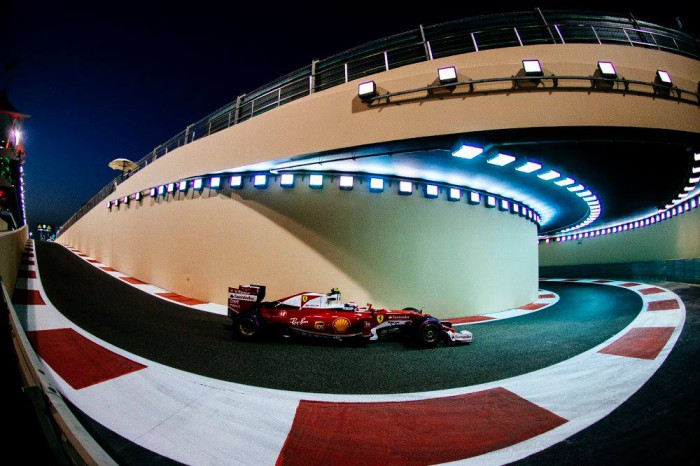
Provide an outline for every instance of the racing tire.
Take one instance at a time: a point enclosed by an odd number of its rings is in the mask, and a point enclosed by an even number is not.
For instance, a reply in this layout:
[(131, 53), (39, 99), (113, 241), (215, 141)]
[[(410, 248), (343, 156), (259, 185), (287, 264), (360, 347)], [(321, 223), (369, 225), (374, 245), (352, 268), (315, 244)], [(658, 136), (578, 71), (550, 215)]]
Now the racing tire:
[(236, 334), (241, 340), (252, 341), (258, 340), (261, 338), (264, 331), (264, 325), (260, 316), (252, 313), (248, 313), (240, 316), (235, 325)]
[(442, 328), (439, 320), (433, 317), (425, 317), (420, 319), (416, 319), (413, 324), (413, 341), (417, 346), (425, 348), (433, 348), (439, 343), (442, 338)]

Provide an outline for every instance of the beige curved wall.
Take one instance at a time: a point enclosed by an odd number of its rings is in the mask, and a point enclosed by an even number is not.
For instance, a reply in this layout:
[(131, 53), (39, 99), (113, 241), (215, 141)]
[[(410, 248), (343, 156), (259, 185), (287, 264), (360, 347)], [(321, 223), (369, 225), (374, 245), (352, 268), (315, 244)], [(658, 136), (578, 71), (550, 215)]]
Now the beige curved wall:
[(17, 275), (19, 268), (22, 254), (25, 248), (26, 242), (28, 238), (28, 228), (25, 226), (17, 230), (5, 232), (0, 232), (0, 275), (10, 296), (12, 296), (14, 291)]
[(544, 243), (539, 245), (539, 258), (541, 266), (550, 266), (652, 261), (686, 259), (700, 258), (700, 209), (697, 208), (683, 214), (653, 225), (638, 229), (615, 234), (564, 242)]
[[(423, 306), (439, 315), (472, 314), (510, 308), (533, 300), (537, 293), (537, 253), (535, 225), (490, 209), (388, 195), (368, 197), (354, 191), (352, 197), (339, 198), (347, 193), (323, 190), (326, 196), (305, 190), (289, 190), (276, 200), (273, 191), (254, 191), (255, 198), (197, 199), (151, 206), (151, 200), (112, 215), (101, 204), (61, 235), (60, 241), (76, 247), (128, 274), (189, 296), (224, 303), (226, 286), (255, 281), (271, 284), (270, 297), (306, 289), (343, 288), (347, 298), (394, 307), (402, 305)], [(579, 92), (505, 93), (412, 102), (369, 110), (357, 101), (357, 80), (299, 100), (182, 147), (149, 165), (121, 185), (111, 199), (181, 178), (276, 159), (360, 145), (411, 138), (504, 128), (609, 125), (700, 131), (700, 114), (696, 106), (642, 96)], [(653, 50), (607, 45), (545, 45), (477, 52), (413, 65), (374, 75), (379, 87), (393, 92), (432, 84), (439, 66), (455, 65), (462, 77), (475, 79), (516, 75), (524, 58), (540, 58), (548, 75), (591, 75), (598, 60), (613, 60), (621, 77), (650, 81), (659, 67), (669, 71), (678, 86), (694, 90), (700, 77), (698, 61)], [(454, 215), (455, 209), (464, 209), (468, 215)]]
[[(104, 207), (93, 210), (60, 238), (60, 242), (70, 244), (118, 270), (191, 297), (225, 303), (227, 286), (249, 283), (268, 284), (268, 298), (275, 299), (301, 291), (326, 291), (339, 286), (346, 299), (393, 308), (415, 306), (444, 317), (507, 309), (536, 299), (537, 273), (536, 228), (533, 223), (510, 213), (443, 199), (426, 199), (422, 195), (400, 196), (394, 192), (369, 192), (365, 184), (347, 192), (329, 184), (320, 190), (308, 188), (304, 181), (292, 190), (273, 185), (264, 191), (250, 187), (238, 191), (219, 193), (207, 190), (168, 200), (148, 199), (109, 211)], [(508, 283), (509, 293), (500, 289)]]

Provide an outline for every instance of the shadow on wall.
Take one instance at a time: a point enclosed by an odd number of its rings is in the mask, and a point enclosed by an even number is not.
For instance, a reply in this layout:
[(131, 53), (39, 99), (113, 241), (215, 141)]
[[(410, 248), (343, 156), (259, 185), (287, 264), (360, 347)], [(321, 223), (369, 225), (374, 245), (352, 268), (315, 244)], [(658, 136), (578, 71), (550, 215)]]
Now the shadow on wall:
[[(321, 189), (311, 189), (305, 186), (288, 189), (272, 186), (266, 189), (246, 189), (222, 193), (254, 210), (288, 231), (325, 257), (370, 293), (375, 305), (391, 307), (416, 306), (433, 310), (450, 309), (461, 314), (475, 308), (483, 312), (508, 308), (501, 300), (494, 300), (494, 294), (501, 293), (504, 285), (517, 290), (505, 300), (513, 301), (509, 305), (518, 305), (528, 302), (537, 289), (537, 266), (536, 231), (534, 224), (516, 216), (464, 202), (449, 202), (444, 199), (425, 199), (419, 191), (409, 196), (400, 196), (394, 192), (370, 193), (367, 185), (356, 180), (353, 192), (340, 191), (336, 181), (323, 180), (327, 184)], [(313, 263), (303, 264), (275, 264), (277, 266), (298, 268), (300, 274)], [(462, 309), (455, 309), (455, 302), (463, 303)], [(386, 191), (396, 190), (396, 186), (388, 185)]]

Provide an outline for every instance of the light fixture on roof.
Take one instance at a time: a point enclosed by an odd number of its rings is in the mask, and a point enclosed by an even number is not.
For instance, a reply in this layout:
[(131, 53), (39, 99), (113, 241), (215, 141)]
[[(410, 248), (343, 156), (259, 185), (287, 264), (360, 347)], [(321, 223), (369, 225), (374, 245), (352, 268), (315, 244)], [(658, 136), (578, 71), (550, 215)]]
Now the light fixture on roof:
[(255, 188), (262, 189), (267, 187), (267, 184), (268, 180), (267, 175), (263, 174), (258, 174), (253, 177), (253, 184)]
[(201, 190), (203, 187), (203, 180), (200, 178), (198, 178), (193, 180), (193, 189), (196, 190)]
[(187, 180), (181, 180), (178, 185), (178, 190), (181, 191), (186, 191), (188, 183)]
[(512, 203), (511, 208), (511, 213), (516, 214), (520, 214), (520, 205), (516, 203)]
[(516, 157), (507, 154), (499, 153), (496, 156), (486, 161), (490, 164), (500, 166), (504, 166), (511, 163), (516, 160)]
[(232, 175), (230, 179), (230, 186), (231, 188), (238, 189), (242, 188), (243, 184), (243, 180), (241, 175)]
[(176, 183), (172, 182), (167, 185), (167, 192), (169, 193), (173, 193), (175, 189), (175, 184)]
[(155, 197), (157, 192), (157, 188), (153, 187), (149, 189), (149, 193), (150, 197)]
[(460, 189), (456, 188), (450, 188), (448, 193), (448, 197), (450, 201), (457, 201), (461, 200), (462, 195), (462, 191)]
[(476, 205), (480, 204), (481, 200), (481, 196), (480, 193), (474, 191), (470, 191), (469, 194), (468, 204)]
[(440, 85), (453, 84), (458, 81), (457, 75), (457, 71), (455, 66), (449, 66), (447, 67), (443, 67), (438, 69), (438, 77)]
[(569, 191), (573, 192), (577, 192), (585, 189), (584, 185), (580, 184), (579, 185), (567, 188)]
[(490, 195), (486, 196), (486, 207), (488, 208), (492, 208), (496, 207), (496, 198), (493, 196)]
[(527, 59), (522, 61), (523, 69), (525, 76), (539, 77), (543, 76), (543, 70), (540, 61), (536, 59)]
[(552, 180), (561, 177), (560, 173), (553, 170), (549, 170), (548, 172), (538, 175), (538, 178), (542, 179), (546, 181)]
[(399, 184), (399, 194), (404, 195), (408, 195), (412, 194), (413, 190), (413, 183), (409, 181), (400, 181)]
[(617, 78), (617, 73), (615, 68), (612, 62), (604, 61), (599, 61), (597, 65), (600, 73), (602, 77), (609, 78)]
[(667, 86), (672, 86), (672, 79), (670, 75), (667, 71), (663, 70), (657, 70), (656, 74), (656, 78), (655, 82), (662, 85)]
[(500, 199), (499, 206), (499, 210), (502, 211), (508, 211), (510, 206), (509, 201), (505, 199)]
[(437, 198), (439, 193), (439, 188), (437, 185), (431, 184), (427, 184), (425, 187), (425, 197), (428, 198)]
[(516, 168), (516, 170), (525, 173), (531, 173), (541, 169), (542, 165), (534, 162), (529, 161)]
[(365, 102), (370, 101), (378, 95), (375, 81), (366, 81), (358, 85), (358, 95), (361, 100)]
[(213, 176), (215, 177), (210, 178), (209, 183), (209, 187), (212, 189), (219, 189), (221, 186), (221, 178), (217, 176)]
[(312, 188), (319, 189), (317, 188), (322, 188), (323, 184), (323, 176), (319, 174), (311, 174), (309, 178), (309, 186)]
[(295, 178), (294, 174), (289, 173), (285, 173), (281, 175), (280, 180), (280, 185), (285, 188), (290, 188), (294, 186), (295, 182)]
[(459, 158), (472, 159), (479, 155), (483, 153), (483, 148), (474, 146), (467, 145), (463, 145), (457, 150), (453, 152), (452, 151), (452, 155)]
[(556, 185), (564, 187), (575, 183), (575, 180), (574, 180), (570, 178), (566, 178), (562, 180), (560, 180), (555, 182)]
[(384, 189), (384, 179), (382, 178), (370, 178), (370, 183), (369, 187), (371, 192), (382, 192)]
[(340, 175), (339, 185), (340, 189), (345, 190), (349, 190), (353, 189), (354, 181), (354, 180), (353, 176), (346, 175), (342, 175), (341, 177)]

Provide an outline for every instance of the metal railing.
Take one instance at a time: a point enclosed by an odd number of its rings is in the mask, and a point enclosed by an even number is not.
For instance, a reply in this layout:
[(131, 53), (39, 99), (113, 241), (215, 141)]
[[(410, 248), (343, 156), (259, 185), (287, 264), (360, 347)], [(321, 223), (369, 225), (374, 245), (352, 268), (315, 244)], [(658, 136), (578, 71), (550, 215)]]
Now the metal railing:
[[(700, 59), (700, 46), (694, 36), (678, 30), (630, 18), (551, 11), (543, 12), (538, 9), (531, 12), (525, 12), (483, 16), (427, 26), (369, 43), (312, 63), (251, 92), (240, 96), (234, 101), (190, 125), (167, 141), (156, 147), (138, 161), (136, 171), (177, 148), (242, 122), (285, 104), (317, 92), (366, 76), (412, 64), (449, 56), (498, 48), (546, 44), (588, 43), (595, 44), (616, 44), (654, 49)], [(59, 233), (64, 231), (113, 192), (123, 180), (121, 176), (114, 179), (88, 201), (59, 229)]]

